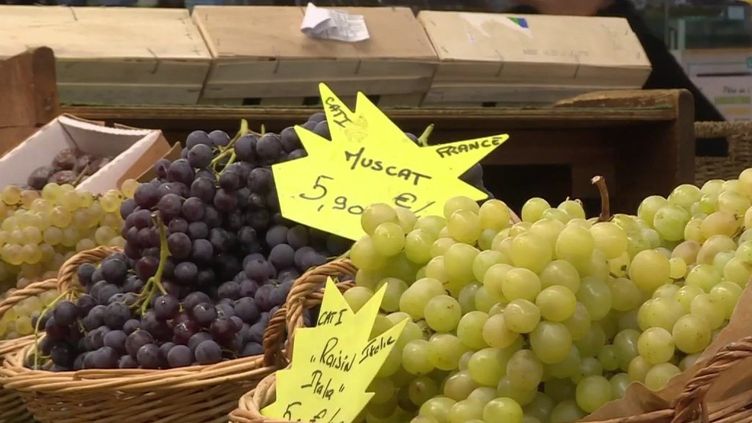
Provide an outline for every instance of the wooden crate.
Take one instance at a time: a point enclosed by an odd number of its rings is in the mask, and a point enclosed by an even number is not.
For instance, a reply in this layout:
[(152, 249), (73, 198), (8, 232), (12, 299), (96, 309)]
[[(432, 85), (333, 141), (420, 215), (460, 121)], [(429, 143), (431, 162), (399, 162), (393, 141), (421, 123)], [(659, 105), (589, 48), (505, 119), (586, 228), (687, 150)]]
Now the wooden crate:
[(370, 36), (369, 40), (353, 43), (308, 38), (300, 30), (305, 8), (298, 7), (271, 6), (199, 6), (194, 9), (193, 18), (204, 37), (214, 60), (200, 100), (205, 104), (310, 105), (318, 100), (318, 82), (327, 82), (338, 95), (346, 97), (361, 91), (378, 98), (378, 104), (392, 106), (417, 106), (428, 89), (436, 67), (437, 57), (424, 31), (408, 8), (341, 8), (350, 13), (364, 15)]
[(39, 128), (53, 119), (59, 114), (59, 104), (55, 80), (55, 62), (53, 52), (48, 48), (39, 48), (34, 50), (21, 53), (0, 61), (0, 156), (12, 149), (28, 136), (35, 132)]
[(422, 11), (418, 16), (428, 35), (440, 60), (432, 85), (425, 98), (424, 105), (438, 105), (495, 103), (505, 105), (524, 103), (531, 104), (551, 103), (561, 99), (596, 90), (640, 88), (650, 73), (650, 64), (638, 40), (625, 19), (532, 15), (515, 15), (451, 12)]
[[(386, 113), (404, 130), (419, 133), (431, 122), (436, 125), (431, 142), (446, 142), (508, 132), (512, 138), (484, 161), (486, 185), (499, 197), (518, 209), (528, 197), (541, 196), (556, 204), (569, 196), (583, 198), (592, 214), (598, 208), (598, 193), (590, 184), (590, 177), (600, 173), (607, 178), (614, 210), (634, 213), (641, 199), (650, 194), (667, 195), (677, 184), (694, 182), (694, 163), (693, 100), (687, 91), (629, 91), (590, 94), (563, 102), (555, 107), (527, 108), (443, 108), (387, 109)], [(316, 108), (203, 107), (177, 107), (162, 107), (80, 107), (67, 109), (70, 113), (95, 119), (126, 123), (135, 126), (161, 128), (170, 142), (183, 141), (188, 132), (197, 129), (223, 129), (229, 132), (236, 131), (242, 117), (276, 132), (291, 124), (304, 122)]]
[(196, 104), (210, 65), (211, 57), (201, 36), (186, 10), (121, 8), (54, 7), (20, 6), (0, 6), (0, 58), (20, 46), (50, 46), (57, 56), (57, 80), (62, 102), (72, 104)]

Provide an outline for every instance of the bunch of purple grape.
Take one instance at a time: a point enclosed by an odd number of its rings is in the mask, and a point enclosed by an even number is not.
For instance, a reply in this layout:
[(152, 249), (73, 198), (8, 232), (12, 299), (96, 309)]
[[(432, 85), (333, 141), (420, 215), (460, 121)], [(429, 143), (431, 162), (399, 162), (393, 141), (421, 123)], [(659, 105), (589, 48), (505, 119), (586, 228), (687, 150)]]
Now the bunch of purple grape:
[[(293, 128), (285, 128), (280, 134), (243, 132), (232, 139), (222, 131), (194, 131), (187, 137), (181, 158), (174, 161), (160, 160), (155, 167), (157, 178), (138, 186), (133, 197), (122, 204), (124, 252), (110, 256), (98, 265), (81, 265), (78, 270), (78, 279), (86, 292), (75, 301), (61, 301), (42, 318), (46, 336), (40, 346), (40, 354), (52, 358), (47, 368), (58, 371), (92, 368), (173, 368), (197, 364), (211, 364), (227, 359), (262, 354), (262, 336), (271, 316), (285, 300), (294, 280), (304, 271), (346, 251), (351, 245), (350, 241), (283, 219), (270, 165), (306, 155)], [(303, 126), (323, 136), (329, 136), (323, 113), (316, 113)]]

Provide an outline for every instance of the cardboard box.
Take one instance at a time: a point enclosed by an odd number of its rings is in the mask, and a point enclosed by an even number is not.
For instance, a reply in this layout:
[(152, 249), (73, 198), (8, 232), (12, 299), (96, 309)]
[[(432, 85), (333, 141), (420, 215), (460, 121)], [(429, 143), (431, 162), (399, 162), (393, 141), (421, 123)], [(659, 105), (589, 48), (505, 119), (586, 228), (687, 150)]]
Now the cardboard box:
[(111, 161), (97, 172), (83, 180), (76, 189), (98, 194), (118, 188), (123, 181), (130, 178), (137, 178), (148, 170), (155, 162), (169, 151), (170, 147), (159, 130), (129, 128), (125, 127), (106, 127), (102, 123), (85, 120), (68, 115), (61, 115), (31, 136), (0, 159), (0, 186), (12, 184), (24, 186), (30, 173), (38, 167), (50, 165), (55, 154), (66, 148), (76, 147), (82, 151), (98, 157), (114, 157)]
[(369, 40), (353, 43), (309, 38), (300, 29), (306, 8), (291, 6), (196, 6), (192, 15), (205, 40), (214, 60), (202, 94), (202, 99), (282, 98), (318, 96), (318, 82), (327, 82), (341, 96), (355, 95), (358, 90), (374, 96), (385, 95), (423, 94), (427, 90), (436, 68), (437, 57), (425, 32), (409, 8), (399, 7), (344, 7), (335, 9), (364, 16), (370, 36)]
[(418, 15), (440, 59), (436, 80), (465, 78), (471, 80), (549, 83), (585, 80), (589, 84), (641, 87), (651, 71), (651, 66), (639, 41), (624, 18), (530, 15), (423, 11)]
[(45, 6), (0, 6), (0, 57), (9, 56), (28, 47), (47, 46), (54, 50), (57, 61), (57, 79), (61, 102), (71, 104), (196, 104), (212, 59), (201, 35), (191, 19), (188, 11), (179, 9), (71, 7)]

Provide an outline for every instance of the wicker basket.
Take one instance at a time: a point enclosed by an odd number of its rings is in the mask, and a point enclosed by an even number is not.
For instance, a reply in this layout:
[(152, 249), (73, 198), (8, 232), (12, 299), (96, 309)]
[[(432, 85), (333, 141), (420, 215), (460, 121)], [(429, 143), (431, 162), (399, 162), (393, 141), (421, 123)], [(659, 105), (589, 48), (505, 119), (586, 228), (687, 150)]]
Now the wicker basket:
[[(733, 366), (752, 357), (752, 337), (746, 337), (724, 347), (715, 354), (702, 369), (698, 371), (686, 385), (683, 391), (675, 400), (671, 408), (649, 412), (639, 415), (594, 422), (590, 423), (688, 423), (692, 422), (723, 423), (752, 423), (752, 391), (742, 393), (718, 402), (707, 404), (705, 398), (715, 379), (725, 372), (732, 371)], [(282, 310), (287, 308), (287, 328), (290, 342), (294, 341), (294, 330), (303, 326), (303, 312), (321, 303), (323, 296), (323, 287), (327, 276), (337, 272), (356, 272), (354, 267), (348, 260), (339, 260), (311, 270), (307, 277), (301, 277), (294, 285)], [(276, 400), (276, 377), (273, 372), (260, 381), (255, 389), (240, 397), (237, 408), (230, 413), (230, 423), (294, 423), (283, 419), (268, 418), (262, 415), (259, 411)], [(269, 351), (285, 351), (277, 361), (279, 365), (288, 365), (292, 348), (283, 349), (273, 348)], [(341, 291), (348, 289), (352, 284), (337, 284)]]
[(752, 166), (752, 122), (696, 122), (695, 127), (696, 139), (726, 138), (728, 142), (728, 156), (722, 157), (699, 156), (695, 157), (695, 183), (699, 186), (712, 179), (736, 179), (742, 170)]
[[(0, 388), (0, 423), (15, 423), (28, 422), (33, 420), (29, 414), (21, 398), (14, 392)], [(0, 317), (17, 303), (27, 298), (38, 295), (44, 292), (55, 289), (57, 285), (54, 279), (42, 281), (33, 283), (22, 289), (15, 290), (0, 302)], [(19, 350), (33, 343), (34, 336), (27, 336), (22, 338), (0, 341), (0, 363), (2, 362), (5, 355)]]
[[(0, 376), (6, 389), (17, 391), (34, 417), (43, 423), (104, 422), (122, 423), (155, 422), (205, 423), (226, 421), (227, 415), (236, 405), (239, 397), (276, 368), (272, 365), (268, 365), (264, 356), (241, 358), (215, 364), (166, 370), (118, 369), (53, 372), (24, 368), (24, 359), (34, 346), (32, 345), (8, 355), (0, 371)], [(61, 267), (57, 282), (60, 292), (77, 291), (75, 276), (76, 268), (83, 263), (100, 261), (113, 252), (110, 248), (102, 247), (77, 254)], [(265, 344), (281, 346), (284, 333), (284, 309), (270, 321), (265, 336)], [(270, 352), (269, 359), (276, 355)]]

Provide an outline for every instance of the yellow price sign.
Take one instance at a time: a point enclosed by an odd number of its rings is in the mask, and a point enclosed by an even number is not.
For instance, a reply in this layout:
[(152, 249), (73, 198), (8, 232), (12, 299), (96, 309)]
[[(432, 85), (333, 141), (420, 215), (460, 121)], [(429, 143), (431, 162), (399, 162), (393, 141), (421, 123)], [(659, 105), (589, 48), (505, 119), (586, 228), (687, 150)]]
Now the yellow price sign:
[(371, 339), (370, 334), (385, 292), (385, 285), (356, 313), (352, 311), (332, 280), (328, 278), (316, 328), (298, 328), (295, 333), (295, 340), (291, 367), (277, 372), (276, 387), (276, 401), (262, 410), (263, 416), (303, 422), (349, 423), (355, 419), (373, 396), (367, 389), (388, 356), (408, 321), (402, 321), (383, 333)]
[(479, 201), (488, 197), (486, 193), (459, 179), (461, 175), (509, 138), (504, 134), (431, 146), (418, 146), (363, 94), (358, 92), (355, 112), (351, 110), (324, 84), (320, 84), (320, 93), (325, 110), (332, 141), (328, 140), (300, 126), (294, 127), (309, 156), (272, 166), (283, 216), (288, 219), (354, 240), (363, 236), (359, 217), (370, 204), (383, 203), (412, 210), (417, 215), (442, 215), (443, 205), (451, 197), (463, 195)]

